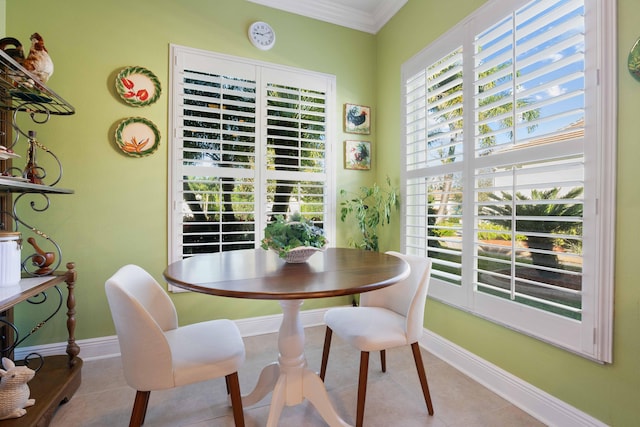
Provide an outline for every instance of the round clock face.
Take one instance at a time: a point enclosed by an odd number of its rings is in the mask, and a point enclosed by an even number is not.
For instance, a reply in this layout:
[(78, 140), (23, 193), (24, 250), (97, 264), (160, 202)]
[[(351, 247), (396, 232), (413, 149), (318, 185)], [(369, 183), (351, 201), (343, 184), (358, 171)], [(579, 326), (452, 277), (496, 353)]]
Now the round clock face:
[(271, 26), (264, 22), (258, 21), (250, 25), (248, 32), (248, 36), (253, 45), (262, 50), (267, 50), (271, 48), (275, 45), (275, 40), (276, 38), (275, 33)]

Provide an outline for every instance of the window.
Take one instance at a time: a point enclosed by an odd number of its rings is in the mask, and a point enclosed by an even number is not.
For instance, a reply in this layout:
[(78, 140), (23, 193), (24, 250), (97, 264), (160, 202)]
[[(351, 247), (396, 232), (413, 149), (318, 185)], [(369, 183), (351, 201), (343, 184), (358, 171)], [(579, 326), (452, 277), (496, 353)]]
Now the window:
[(491, 1), (403, 65), (404, 143), (403, 190), (405, 203), (403, 221), (403, 250), (434, 259), (430, 296), (598, 361), (611, 362), (611, 345), (615, 171), (615, 60), (608, 51), (615, 51), (615, 2), (572, 0)]
[(173, 261), (194, 255), (259, 247), (265, 225), (277, 214), (288, 215), (297, 211), (324, 229), (331, 242), (334, 231), (334, 209), (333, 146), (333, 116), (335, 77), (286, 67), (246, 60), (172, 45), (170, 157), (169, 260)]

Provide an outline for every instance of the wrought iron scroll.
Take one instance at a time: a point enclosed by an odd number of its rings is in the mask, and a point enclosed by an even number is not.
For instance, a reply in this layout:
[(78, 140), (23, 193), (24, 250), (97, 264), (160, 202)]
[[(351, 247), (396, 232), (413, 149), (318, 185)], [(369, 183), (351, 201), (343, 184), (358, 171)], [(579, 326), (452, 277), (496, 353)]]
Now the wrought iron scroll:
[[(56, 292), (58, 297), (54, 310), (42, 320), (36, 323), (25, 335), (21, 337), (17, 326), (6, 317), (0, 317), (0, 323), (7, 327), (3, 329), (13, 335), (12, 340), (5, 336), (2, 341), (10, 343), (5, 347), (0, 349), (0, 353), (4, 356), (9, 356), (22, 343), (41, 328), (60, 311), (64, 300), (62, 292), (56, 284), (53, 288)], [(46, 291), (44, 291), (25, 301), (31, 304), (38, 305), (44, 304), (49, 298)], [(23, 360), (25, 365), (29, 366), (29, 360), (34, 359), (34, 356), (40, 359), (40, 364), (37, 368), (31, 367), (36, 371), (40, 369), (42, 365), (43, 357), (38, 353), (34, 352), (28, 354)]]
[[(14, 198), (11, 212), (4, 212), (9, 218), (13, 219), (13, 224), (2, 224), (2, 228), (23, 232), (23, 250), (22, 269), (28, 276), (45, 276), (56, 270), (62, 262), (62, 252), (58, 243), (42, 231), (26, 222), (19, 209), (28, 206), (35, 212), (44, 212), (50, 207), (50, 201), (47, 193), (62, 179), (63, 171), (62, 164), (57, 156), (37, 139), (37, 133), (32, 130), (24, 131), (18, 124), (18, 113), (26, 113), (35, 125), (45, 124), (56, 111), (50, 111), (47, 102), (49, 98), (32, 96), (31, 100), (15, 104), (10, 126), (14, 129), (12, 141), (7, 145), (10, 149), (14, 150), (22, 139), (27, 139), (27, 156), (23, 169), (12, 164), (1, 171), (2, 175), (25, 180), (36, 185), (35, 189), (24, 191)], [(45, 163), (53, 166), (54, 174), (50, 174), (38, 161), (38, 154), (45, 154), (55, 161)], [(29, 203), (21, 203), (29, 199)], [(29, 239), (24, 234), (30, 234)]]

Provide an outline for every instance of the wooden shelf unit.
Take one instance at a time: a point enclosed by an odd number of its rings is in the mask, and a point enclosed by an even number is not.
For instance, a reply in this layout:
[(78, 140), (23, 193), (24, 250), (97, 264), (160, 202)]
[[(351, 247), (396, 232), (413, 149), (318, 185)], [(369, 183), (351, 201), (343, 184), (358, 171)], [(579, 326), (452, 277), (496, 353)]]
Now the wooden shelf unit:
[[(59, 355), (45, 356), (42, 367), (28, 384), (31, 392), (31, 398), (35, 398), (35, 405), (27, 408), (27, 414), (19, 418), (0, 421), (0, 427), (28, 426), (39, 427), (48, 426), (58, 406), (71, 398), (80, 385), (82, 361), (78, 356), (80, 350), (75, 341), (75, 298), (74, 291), (77, 275), (74, 263), (66, 263), (67, 270), (63, 272), (56, 272), (49, 276), (22, 279), (19, 288), (0, 289), (0, 316), (13, 320), (13, 310), (15, 306), (53, 287), (66, 283), (67, 290), (66, 309), (68, 339), (66, 349), (66, 355)], [(10, 334), (2, 334), (2, 349), (10, 345), (12, 337)]]
[[(1, 355), (14, 358), (14, 345), (13, 316), (15, 307), (48, 290), (56, 287), (63, 298), (60, 286), (66, 283), (66, 324), (68, 335), (66, 354), (45, 356), (41, 367), (29, 383), (30, 397), (34, 399), (36, 405), (26, 408), (27, 414), (19, 418), (0, 421), (0, 427), (47, 427), (59, 405), (70, 399), (80, 386), (83, 361), (78, 356), (80, 350), (75, 341), (75, 300), (74, 289), (77, 275), (74, 263), (68, 262), (65, 271), (57, 271), (44, 275), (26, 273), (25, 277), (17, 288), (0, 288), (0, 318), (9, 323), (0, 323), (0, 349), (6, 352)], [(17, 125), (16, 119), (19, 114), (28, 114), (33, 122), (39, 125), (47, 122), (52, 115), (71, 115), (76, 112), (71, 105), (26, 70), (0, 49), (0, 144), (10, 149), (19, 142), (20, 135), (27, 136)], [(62, 168), (59, 162), (60, 170), (59, 178), (50, 186), (0, 176), (0, 228), (10, 228), (15, 223), (17, 229), (19, 222), (29, 230), (44, 238), (49, 239), (45, 234), (22, 223), (16, 215), (14, 194), (20, 195), (28, 193), (44, 195), (48, 203), (46, 195), (72, 194), (73, 190), (53, 187), (62, 175)], [(17, 159), (6, 153), (0, 160), (0, 173), (12, 166)], [(58, 245), (53, 242), (58, 251), (58, 262), (51, 267), (59, 266), (62, 258)], [(52, 317), (50, 321), (59, 321)], [(11, 137), (15, 132), (16, 138)]]

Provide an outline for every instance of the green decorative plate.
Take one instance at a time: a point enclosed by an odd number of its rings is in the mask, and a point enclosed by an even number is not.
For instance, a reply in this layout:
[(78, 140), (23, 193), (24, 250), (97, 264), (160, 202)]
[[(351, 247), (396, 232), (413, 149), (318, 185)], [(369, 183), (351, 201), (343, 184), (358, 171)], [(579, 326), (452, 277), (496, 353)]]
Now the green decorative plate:
[(640, 38), (635, 43), (629, 54), (628, 59), (628, 68), (630, 73), (636, 80), (640, 81)]
[(151, 154), (157, 150), (160, 140), (160, 134), (158, 129), (155, 124), (146, 118), (138, 117), (131, 117), (120, 122), (116, 130), (115, 135), (116, 142), (121, 150), (126, 154), (135, 157), (142, 157)]
[(152, 104), (157, 101), (161, 93), (161, 88), (159, 80), (152, 72), (145, 68), (136, 66), (124, 68), (116, 77), (115, 86), (117, 92), (125, 103), (135, 107), (140, 107)]

